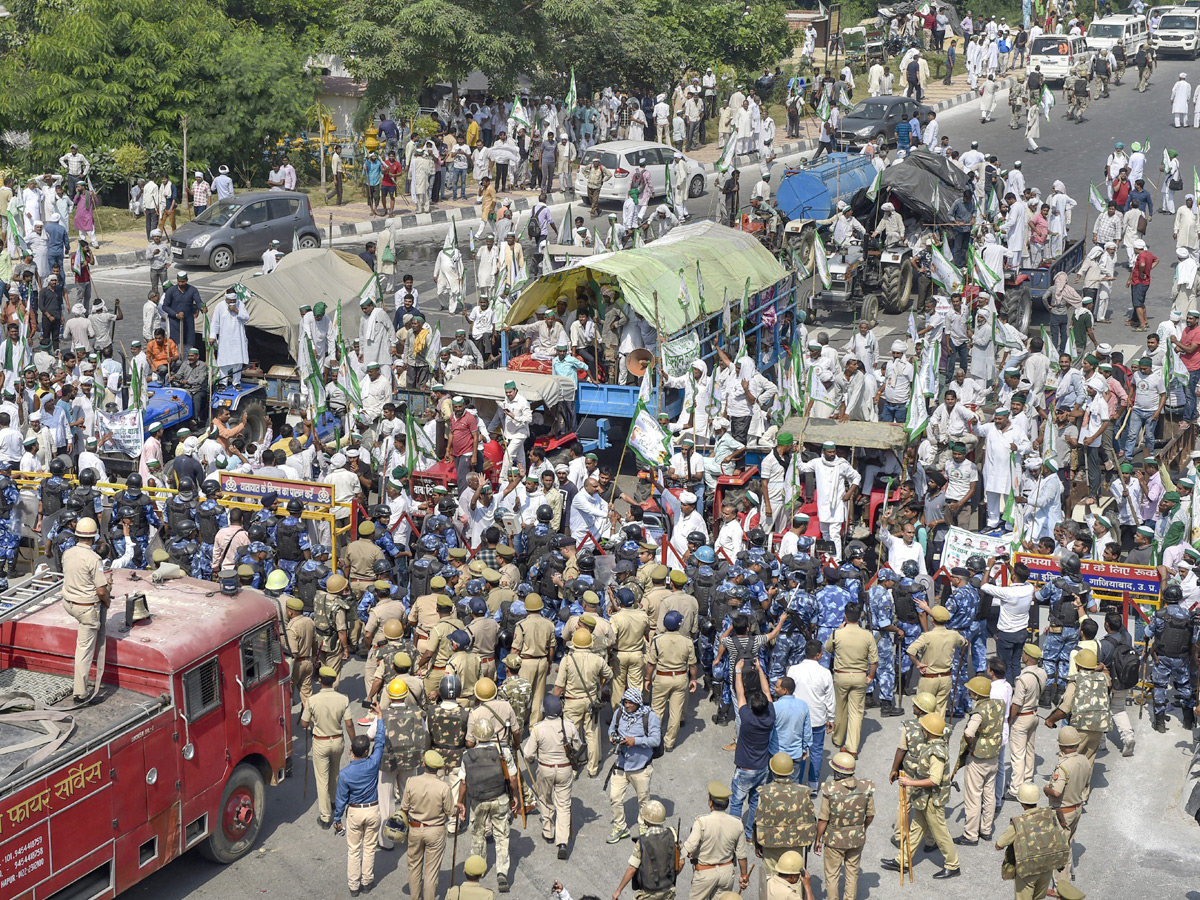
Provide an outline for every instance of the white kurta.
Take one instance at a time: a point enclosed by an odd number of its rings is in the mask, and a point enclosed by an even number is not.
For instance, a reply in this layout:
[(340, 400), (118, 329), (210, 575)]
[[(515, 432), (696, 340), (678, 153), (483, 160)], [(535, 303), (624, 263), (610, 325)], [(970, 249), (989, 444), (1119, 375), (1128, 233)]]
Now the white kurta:
[(230, 313), (227, 303), (219, 303), (210, 315), (210, 332), (208, 336), (215, 344), (217, 366), (245, 366), (248, 362), (248, 346), (245, 327), (249, 317), (248, 311), (243, 303), (239, 300), (236, 312)]
[(818, 519), (823, 524), (839, 524), (847, 520), (847, 504), (842, 498), (851, 485), (860, 485), (862, 480), (861, 476), (847, 460), (838, 457), (829, 462), (822, 456), (800, 465), (798, 472), (811, 472), (815, 477)]
[(1175, 115), (1187, 115), (1189, 106), (1190, 92), (1188, 82), (1183, 79), (1179, 79), (1173, 86), (1170, 94), (1171, 104), (1171, 112)]
[(438, 296), (447, 295), (453, 298), (461, 297), (463, 290), (463, 284), (464, 266), (460, 252), (456, 248), (440, 251), (435, 262), (433, 275), (436, 281)]
[(985, 459), (982, 471), (984, 487), (987, 492), (1006, 494), (1012, 489), (1011, 470), (1011, 454), (1016, 443), (1018, 456), (1023, 455), (1029, 448), (1027, 442), (1023, 442), (1023, 436), (1019, 435), (1011, 424), (1002, 432), (993, 422), (977, 426), (976, 432), (985, 442)]
[(390, 348), (395, 339), (395, 333), (385, 311), (378, 305), (373, 308), (371, 316), (360, 320), (360, 340), (365, 364), (377, 363), (382, 367), (390, 364), (391, 356)]

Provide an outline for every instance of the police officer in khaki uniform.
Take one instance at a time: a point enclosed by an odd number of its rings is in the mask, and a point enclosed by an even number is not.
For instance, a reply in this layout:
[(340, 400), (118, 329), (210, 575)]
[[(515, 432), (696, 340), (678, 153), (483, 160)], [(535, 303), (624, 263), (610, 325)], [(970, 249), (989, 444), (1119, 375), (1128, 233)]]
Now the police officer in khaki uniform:
[[(1079, 732), (1073, 726), (1064, 726), (1058, 733), (1059, 760), (1050, 780), (1042, 790), (1050, 800), (1050, 806), (1058, 812), (1059, 824), (1066, 830), (1072, 843), (1082, 814), (1085, 794), (1089, 788), (1093, 767), (1092, 761), (1078, 751), (1081, 739)], [(1057, 878), (1073, 879), (1073, 851), (1065, 867), (1057, 871)]]
[[(358, 539), (348, 544), (341, 561), (343, 571), (348, 579), (353, 600), (355, 604), (361, 599), (363, 594), (375, 582), (374, 563), (385, 559), (383, 552), (374, 542), (375, 524), (371, 521), (362, 521), (358, 527)], [(356, 646), (363, 628), (363, 622), (353, 615), (351, 643)]]
[(437, 607), (438, 598), (446, 587), (446, 581), (440, 574), (431, 578), (429, 582), (430, 593), (420, 595), (412, 603), (408, 617), (408, 621), (413, 633), (414, 642), (418, 653), (422, 652), (425, 648), (430, 632), (440, 619)]
[(318, 824), (326, 830), (332, 826), (333, 804), (345, 742), (353, 739), (355, 733), (353, 720), (348, 713), (350, 699), (333, 688), (338, 672), (324, 665), (317, 674), (322, 688), (311, 697), (301, 715), (301, 727), (313, 730), (312, 757), (318, 802)]
[(599, 772), (601, 749), (598, 715), (601, 708), (602, 685), (612, 679), (612, 670), (600, 656), (591, 652), (594, 637), (585, 629), (577, 629), (572, 639), (572, 650), (559, 664), (553, 694), (563, 700), (564, 717), (584, 733), (587, 744), (587, 769), (590, 777), (595, 777)]
[(643, 595), (652, 588), (653, 574), (658, 565), (655, 560), (657, 548), (653, 543), (640, 543), (637, 552), (637, 562), (638, 566), (635, 574), (635, 578), (641, 586)]
[[(1112, 717), (1108, 700), (1111, 683), (1109, 675), (1100, 669), (1095, 649), (1085, 648), (1077, 651), (1075, 656), (1076, 674), (1069, 682), (1058, 706), (1045, 720), (1046, 727), (1053, 728), (1057, 722), (1069, 716), (1072, 725), (1079, 733), (1081, 738), (1078, 752), (1093, 762), (1104, 735), (1112, 728)], [(1084, 793), (1084, 803), (1089, 798), (1090, 786)]]
[[(900, 785), (906, 788), (911, 806), (908, 846), (914, 851), (921, 847), (925, 833), (933, 837), (944, 858), (944, 867), (932, 876), (937, 879), (955, 878), (960, 874), (957, 852), (946, 825), (945, 808), (949, 793), (948, 749), (944, 738), (947, 730), (945, 720), (937, 712), (922, 716), (920, 722), (925, 738), (921, 746), (915, 777), (901, 775), (898, 779)], [(898, 857), (881, 859), (880, 866), (889, 871), (901, 871), (900, 861)]]
[(672, 609), (663, 619), (664, 631), (654, 636), (646, 659), (644, 689), (651, 694), (651, 707), (664, 726), (663, 746), (668, 752), (674, 748), (683, 718), (687, 694), (696, 692), (697, 659), (693, 641), (680, 632), (684, 614)]
[[(412, 644), (404, 636), (403, 623), (401, 617), (393, 617), (384, 621), (382, 630), (378, 634), (378, 643), (375, 639), (375, 632), (364, 632), (363, 643), (370, 647), (364, 666), (364, 680), (366, 687), (366, 703), (375, 698), (375, 692), (382, 689), (383, 679), (388, 678), (394, 656), (400, 652), (407, 652), (412, 649)], [(405, 612), (401, 606), (401, 615)]]
[(591, 632), (593, 637), (592, 651), (607, 661), (615, 643), (615, 634), (612, 624), (599, 613), (599, 595), (590, 589), (582, 594), (583, 613), (571, 616), (564, 625), (562, 635), (564, 643), (570, 641), (576, 629), (581, 626)]
[[(875, 815), (873, 782), (855, 778), (855, 758), (849, 753), (839, 752), (829, 761), (833, 776), (822, 788), (820, 810), (817, 817), (817, 833), (813, 851), (820, 854), (824, 846), (824, 869), (827, 900), (855, 900), (863, 847), (866, 840), (866, 832)], [(844, 889), (839, 895), (838, 886), (843, 868), (845, 872)]]
[(395, 653), (390, 659), (380, 660), (380, 670), (376, 679), (372, 684), (370, 697), (381, 691), (384, 681), (399, 678), (408, 686), (404, 699), (406, 704), (424, 710), (427, 704), (423, 680), (412, 673), (412, 658), (405, 650)]
[[(487, 865), (485, 859), (478, 855), (470, 855), (464, 863), (464, 882), (449, 889), (445, 896), (446, 900), (494, 900), (494, 893), (480, 884), (480, 880), (487, 873)], [(500, 892), (505, 893), (507, 888), (502, 887)]]
[[(633, 845), (633, 850), (623, 877), (612, 895), (612, 900), (618, 900), (623, 890), (636, 875), (639, 879), (639, 886), (635, 893), (635, 900), (675, 900), (675, 851), (678, 845), (678, 835), (674, 829), (665, 824), (665, 808), (661, 802), (647, 799), (639, 805), (639, 820), (643, 823), (641, 836)], [(643, 845), (652, 847), (653, 851), (643, 854)]]
[(649, 620), (644, 610), (637, 606), (634, 592), (628, 588), (622, 588), (616, 591), (616, 598), (621, 608), (613, 614), (610, 621), (614, 632), (615, 660), (611, 704), (616, 708), (625, 689), (630, 686), (637, 687), (639, 681), (644, 681), (646, 638), (649, 631)]
[(463, 695), (459, 697), (459, 704), (468, 708), (473, 705), (470, 697), (474, 692), (475, 685), (481, 676), (481, 665), (478, 654), (471, 648), (470, 635), (465, 629), (459, 629), (451, 633), (450, 640), (453, 651), (447, 662), (446, 673), (457, 676), (462, 684)]
[[(895, 783), (901, 773), (911, 778), (917, 777), (917, 767), (919, 762), (921, 746), (925, 740), (925, 734), (919, 721), (923, 714), (936, 711), (936, 698), (928, 692), (918, 692), (913, 699), (914, 717), (902, 723), (901, 739), (896, 750), (889, 777), (889, 783)], [(892, 842), (894, 846), (900, 846), (901, 822), (907, 811), (898, 807), (893, 832)]]
[(453, 600), (445, 594), (439, 594), (435, 600), (439, 617), (437, 624), (430, 630), (428, 639), (418, 661), (418, 671), (425, 671), (425, 687), (427, 696), (433, 696), (441, 679), (446, 673), (447, 662), (454, 651), (449, 635), (464, 627), (456, 615)]
[(320, 654), (319, 661), (321, 666), (332, 669), (338, 678), (343, 665), (350, 655), (349, 599), (347, 578), (335, 572), (327, 580), (325, 590), (318, 593), (314, 601), (314, 622)]
[(528, 614), (515, 626), (511, 651), (520, 656), (521, 660), (519, 675), (532, 686), (530, 717), (531, 724), (536, 724), (542, 716), (542, 701), (545, 695), (550, 660), (555, 646), (554, 624), (540, 614), (544, 603), (539, 594), (532, 593), (526, 596), (524, 604)]
[(964, 767), (964, 782), (963, 786), (965, 823), (963, 835), (954, 839), (955, 843), (964, 846), (975, 846), (980, 838), (987, 840), (991, 838), (996, 808), (995, 799), (995, 781), (999, 767), (999, 757), (1003, 736), (1004, 704), (1002, 700), (990, 698), (991, 681), (986, 677), (978, 674), (967, 682), (966, 689), (974, 703), (964, 729), (963, 740), (971, 747)]
[(558, 697), (552, 695), (544, 698), (541, 705), (543, 718), (532, 727), (529, 735), (522, 746), (522, 752), (531, 765), (536, 762), (535, 786), (543, 839), (548, 843), (555, 843), (558, 848), (558, 860), (568, 859), (568, 844), (571, 834), (571, 792), (575, 773), (564, 746), (569, 744), (575, 751), (581, 746), (581, 738), (574, 724), (562, 717), (562, 703)]
[(833, 678), (835, 699), (835, 717), (832, 737), (834, 746), (857, 756), (859, 749), (867, 686), (874, 677), (878, 663), (878, 646), (871, 632), (859, 626), (862, 608), (857, 602), (850, 602), (844, 610), (845, 622), (825, 641), (824, 650), (832, 655)]
[(968, 645), (967, 639), (956, 631), (950, 630), (946, 626), (950, 619), (950, 613), (944, 606), (933, 606), (930, 615), (935, 624), (933, 628), (919, 636), (909, 647), (907, 652), (916, 665), (921, 675), (918, 685), (918, 691), (927, 691), (933, 694), (937, 701), (937, 711), (943, 718), (947, 715), (951, 693), (952, 670), (956, 652)]
[[(479, 657), (480, 665), (480, 675), (494, 680), (497, 673), (497, 646), (499, 635), (499, 623), (489, 615), (486, 600), (481, 597), (476, 597), (471, 600), (470, 608), (472, 619), (465, 628), (471, 637), (472, 647)], [(496, 570), (487, 570), (494, 573)]]
[[(1023, 875), (1013, 872), (1014, 900), (1041, 900), (1046, 897), (1053, 875), (1053, 868), (1031, 875)], [(1017, 790), (1017, 799), (1026, 814), (1038, 809), (1040, 794), (1036, 786), (1031, 783), (1024, 783)], [(1011, 824), (998, 837), (995, 844), (996, 849), (1004, 849), (1017, 843), (1018, 833), (1015, 825)], [(1014, 855), (1013, 863), (1017, 861)]]
[(292, 661), (291, 680), (293, 688), (298, 690), (302, 707), (306, 705), (312, 694), (312, 685), (316, 655), (316, 634), (313, 620), (303, 615), (304, 602), (296, 597), (288, 597), (287, 602), (287, 620), (286, 635), (288, 648)]
[(486, 719), (492, 724), (496, 739), (502, 750), (508, 753), (509, 766), (513, 766), (512, 749), (519, 742), (521, 734), (521, 724), (516, 712), (509, 701), (497, 695), (497, 686), (491, 678), (481, 677), (475, 684), (473, 691), (476, 704), (469, 714), (467, 724), (467, 746), (473, 746), (472, 732), (476, 723)]
[(749, 848), (742, 821), (727, 812), (731, 795), (730, 787), (716, 781), (708, 783), (708, 797), (710, 812), (696, 818), (688, 837), (682, 847), (682, 853), (690, 859), (694, 868), (688, 900), (712, 900), (724, 891), (733, 891), (736, 880), (738, 890), (745, 890), (749, 882), (748, 864)]
[[(776, 871), (766, 881), (764, 890), (761, 895), (767, 900), (807, 900), (812, 897), (811, 886), (811, 876), (804, 868), (802, 855), (795, 851), (787, 851), (781, 855)], [(797, 882), (802, 885), (803, 893), (797, 886)]]
[(437, 900), (438, 877), (446, 843), (446, 825), (449, 818), (455, 814), (455, 804), (449, 785), (437, 775), (446, 763), (441, 754), (432, 748), (424, 754), (425, 773), (411, 778), (406, 782), (399, 809), (408, 821), (408, 861), (410, 896), (414, 900)]
[[(376, 603), (371, 609), (363, 633), (363, 643), (369, 646), (375, 638), (376, 634), (380, 627), (392, 620), (397, 620), (402, 624), (407, 612), (402, 602), (397, 599), (386, 599)], [(378, 579), (373, 583), (378, 596), (390, 597), (391, 586), (389, 581)]]
[[(493, 615), (501, 609), (502, 604), (506, 602), (510, 603), (519, 598), (512, 586), (520, 583), (519, 570), (515, 581), (509, 581), (512, 576), (502, 571), (499, 580), (496, 585), (489, 584), (489, 589), (486, 599), (488, 614)], [(500, 549), (510, 549), (501, 545)], [(512, 568), (516, 568), (515, 564), (511, 564)]]
[(651, 582), (643, 594), (641, 604), (650, 621), (650, 637), (656, 632), (659, 606), (670, 594), (671, 590), (666, 584), (669, 573), (667, 566), (658, 563), (650, 572)]
[(688, 575), (681, 569), (673, 569), (669, 576), (671, 591), (659, 604), (656, 622), (656, 630), (662, 632), (664, 616), (672, 610), (680, 612), (684, 619), (679, 631), (690, 638), (694, 638), (697, 632), (699, 617), (699, 606), (695, 597), (687, 593), (684, 589), (688, 581)]
[(1042, 652), (1038, 644), (1026, 643), (1022, 653), (1022, 670), (1015, 680), (1013, 696), (1008, 715), (1010, 728), (1009, 733), (1008, 755), (1011, 761), (1011, 779), (1010, 788), (1006, 796), (1015, 800), (1017, 790), (1021, 784), (1032, 783), (1036, 770), (1036, 756), (1035, 747), (1039, 700), (1046, 687), (1047, 675), (1041, 664)]
[(463, 754), (459, 774), (460, 782), (456, 799), (459, 819), (467, 818), (467, 803), (469, 798), (473, 854), (486, 858), (488, 834), (494, 839), (498, 885), (501, 893), (508, 893), (508, 875), (510, 866), (509, 843), (515, 800), (519, 795), (516, 772), (501, 746), (497, 746), (495, 729), (491, 719), (478, 719), (467, 737), (471, 744)]

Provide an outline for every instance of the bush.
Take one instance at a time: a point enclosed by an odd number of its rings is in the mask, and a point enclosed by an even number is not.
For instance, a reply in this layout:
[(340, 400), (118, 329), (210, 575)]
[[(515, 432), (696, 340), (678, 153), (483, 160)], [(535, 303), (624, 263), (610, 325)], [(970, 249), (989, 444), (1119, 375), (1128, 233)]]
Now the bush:
[(116, 173), (120, 178), (126, 180), (140, 176), (146, 170), (147, 154), (143, 148), (136, 144), (128, 142), (113, 150), (113, 157)]

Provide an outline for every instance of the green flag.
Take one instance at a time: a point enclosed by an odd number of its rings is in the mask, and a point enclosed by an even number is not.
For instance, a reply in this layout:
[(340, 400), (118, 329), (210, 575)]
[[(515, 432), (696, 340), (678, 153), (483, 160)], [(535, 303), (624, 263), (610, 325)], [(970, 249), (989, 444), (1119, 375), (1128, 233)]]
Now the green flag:
[(632, 416), (627, 441), (628, 448), (646, 465), (653, 467), (666, 465), (671, 455), (671, 436), (669, 430), (663, 429), (641, 399), (638, 400)]
[(575, 107), (577, 102), (577, 93), (574, 67), (572, 66), (571, 71), (571, 75), (569, 87), (564, 102), (564, 106), (568, 111)]
[(515, 127), (525, 127), (529, 132), (531, 124), (529, 120), (527, 112), (521, 102), (519, 94), (514, 96), (513, 104), (510, 115)]
[(326, 390), (322, 375), (323, 375), (311, 336), (304, 334), (309, 371), (305, 379), (312, 397), (312, 405), (317, 417), (327, 410)]
[(831, 278), (827, 254), (825, 246), (819, 232), (814, 232), (814, 252), (816, 271), (819, 278), (825, 289), (829, 289), (831, 285)]
[(883, 170), (879, 169), (867, 190), (866, 195), (871, 202), (875, 202), (882, 187), (882, 180)]
[(736, 132), (732, 132), (715, 166), (716, 171), (722, 173), (727, 172), (734, 162), (736, 155), (736, 145), (737, 139)]

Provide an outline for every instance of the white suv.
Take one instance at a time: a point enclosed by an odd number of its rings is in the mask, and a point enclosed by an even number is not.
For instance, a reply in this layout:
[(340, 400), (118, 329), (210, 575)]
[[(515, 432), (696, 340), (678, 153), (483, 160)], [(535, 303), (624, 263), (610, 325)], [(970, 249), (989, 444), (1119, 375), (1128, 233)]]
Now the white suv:
[[(600, 191), (600, 199), (624, 201), (628, 195), (632, 174), (639, 160), (643, 160), (650, 176), (652, 197), (666, 196), (666, 166), (673, 164), (675, 150), (669, 146), (652, 142), (627, 140), (601, 143), (589, 148), (583, 154), (574, 185), (577, 197), (587, 198), (587, 171), (595, 158), (599, 157), (601, 165), (614, 176), (606, 181)], [(687, 197), (694, 198), (703, 194), (705, 186), (705, 175), (701, 164), (685, 156), (688, 167)]]

